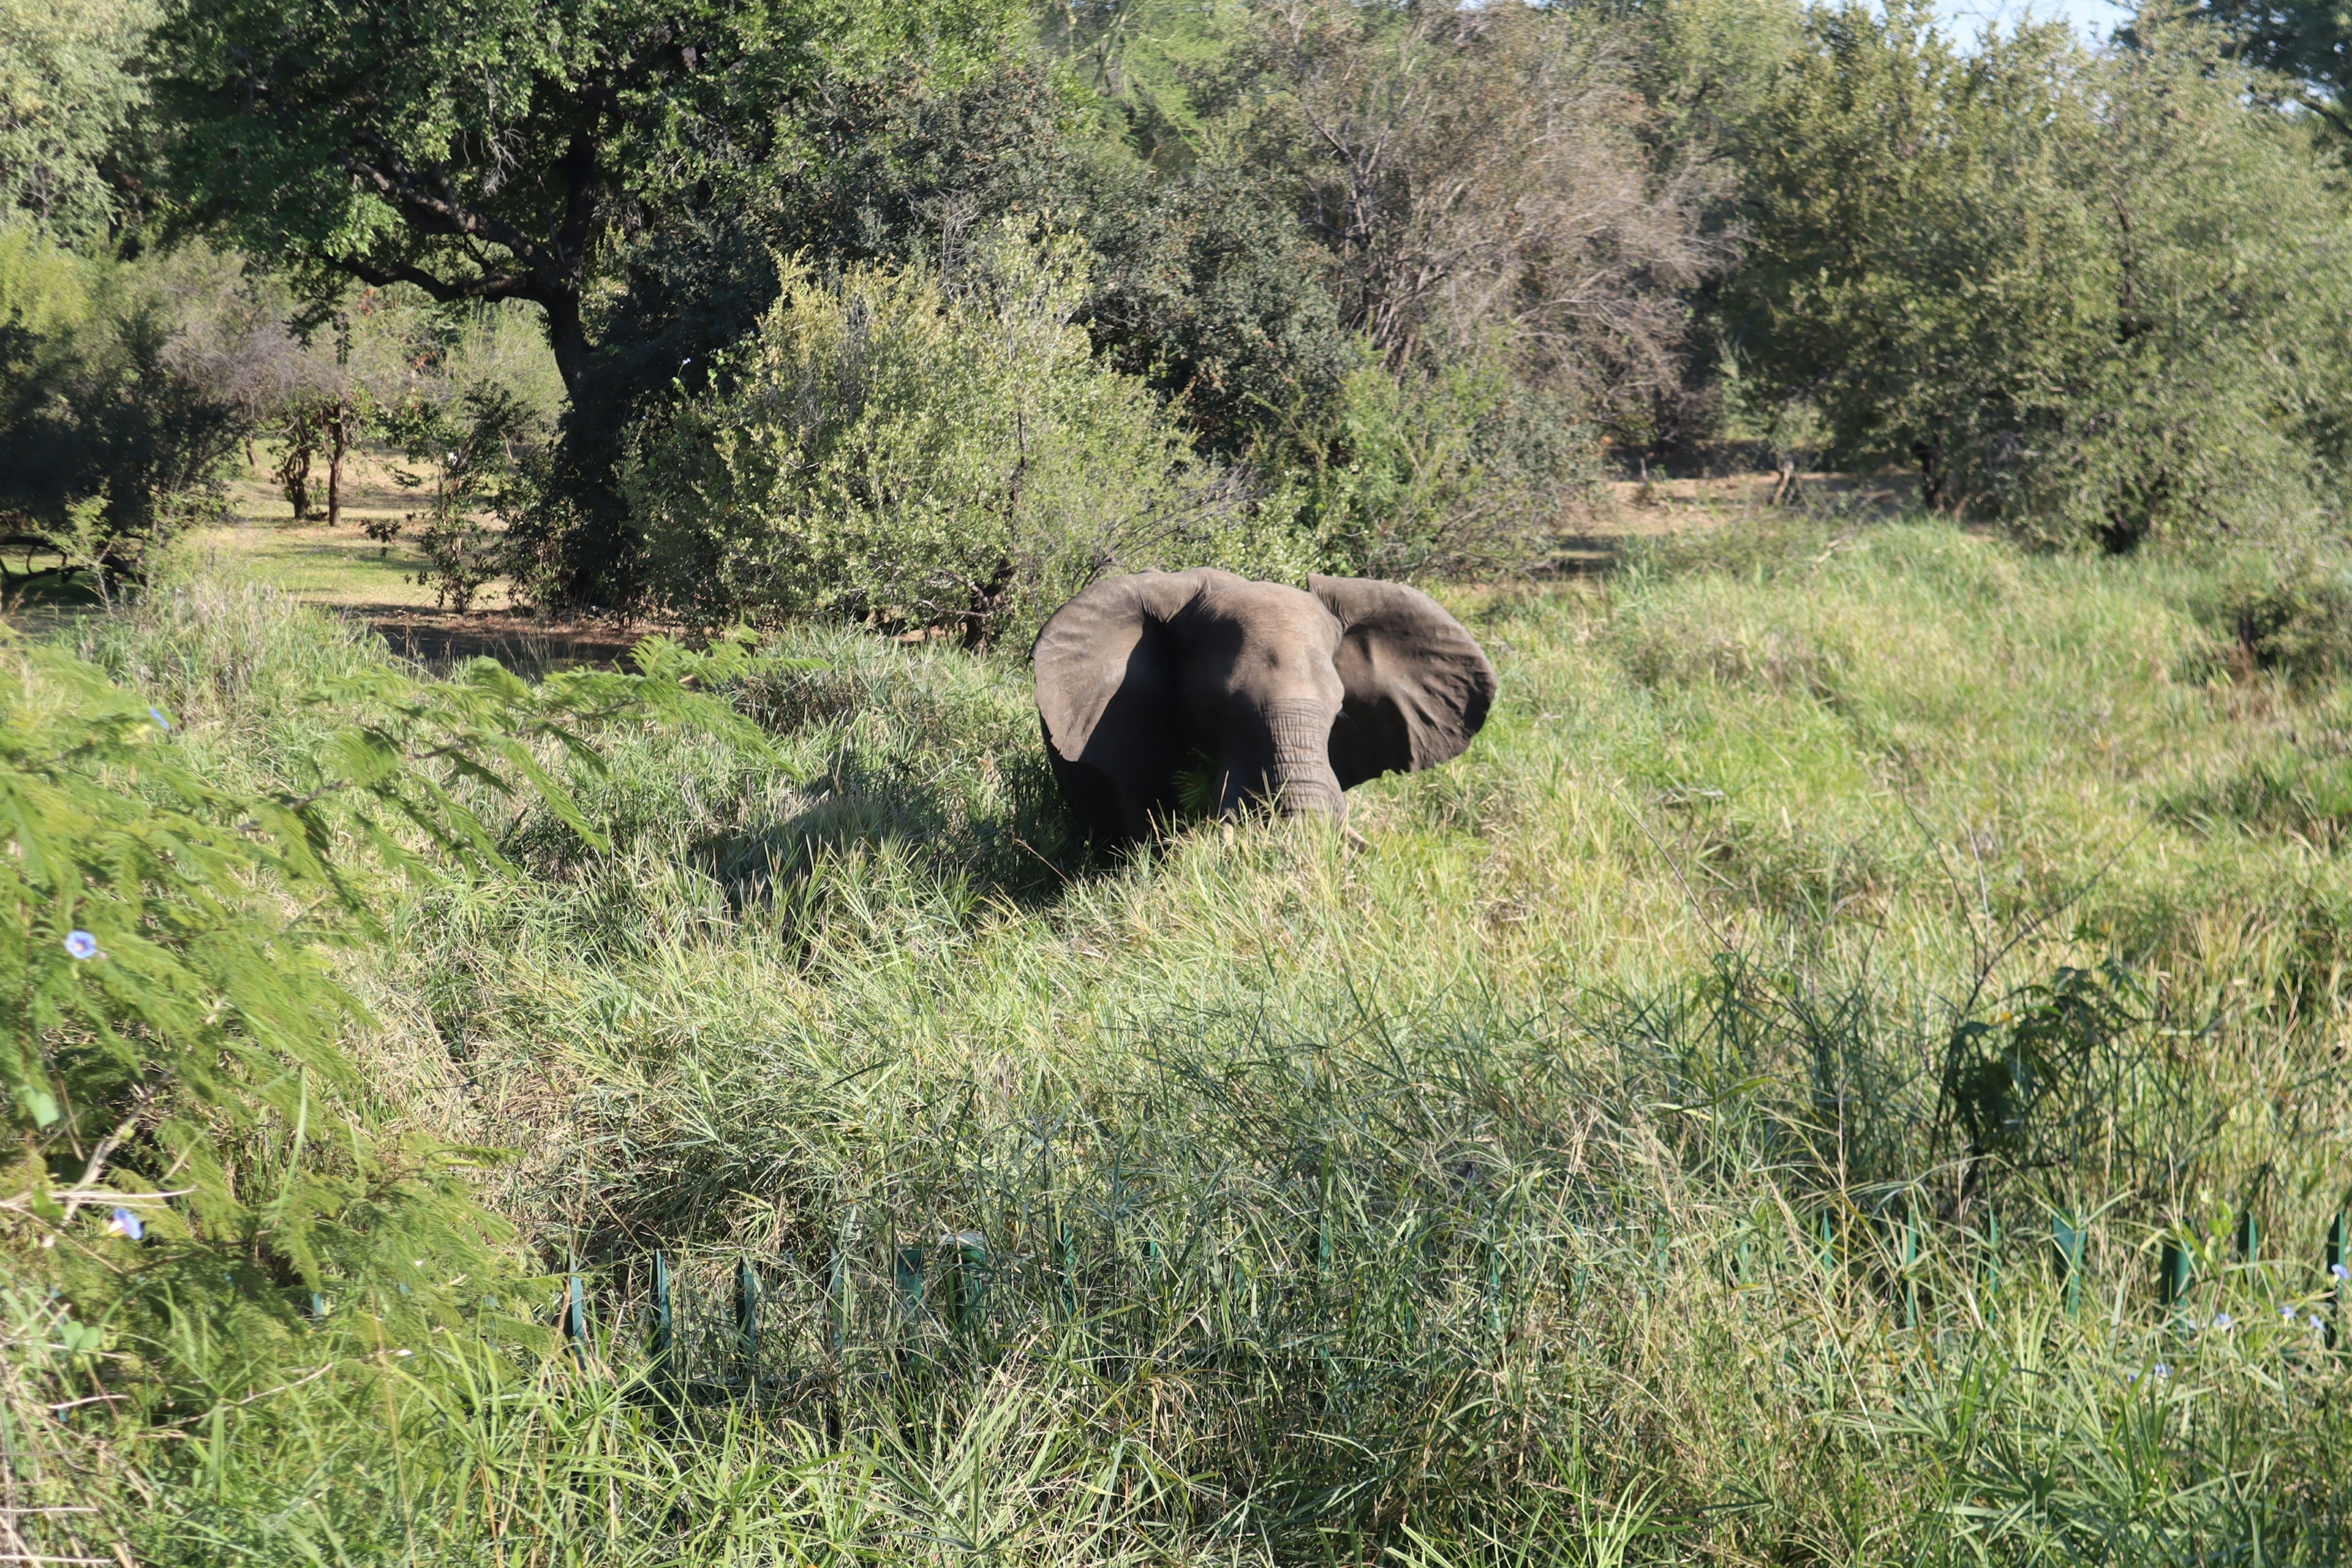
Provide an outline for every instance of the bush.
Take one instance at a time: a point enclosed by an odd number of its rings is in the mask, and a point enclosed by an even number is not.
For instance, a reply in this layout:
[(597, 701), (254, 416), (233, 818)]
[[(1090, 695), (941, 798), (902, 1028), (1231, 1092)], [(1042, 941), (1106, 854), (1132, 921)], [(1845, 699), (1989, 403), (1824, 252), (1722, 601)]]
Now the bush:
[(1280, 531), (1255, 525), (1239, 479), (1200, 460), (1144, 385), (1097, 363), (1073, 319), (1085, 288), (1084, 257), (1072, 241), (1029, 244), (1010, 223), (982, 239), (955, 270), (860, 266), (826, 279), (798, 259), (784, 264), (782, 295), (749, 343), (719, 359), (708, 395), (687, 400), (634, 445), (623, 482), (646, 534), (654, 598), (665, 609), (698, 626), (821, 616), (865, 621), (883, 628), (952, 628), (975, 647), (1025, 627), (1100, 572), (1211, 563), (1297, 575), (1310, 563)]
[(137, 573), (175, 522), (215, 503), (222, 472), (243, 431), (237, 384), (257, 325), (241, 291), (241, 268), (202, 250), (137, 265), (85, 260), (56, 247), (23, 224), (0, 224), (0, 520), (19, 547), (69, 550), (102, 571)]
[(1602, 502), (1599, 432), (1578, 418), (1570, 398), (1529, 389), (1492, 359), (1400, 374), (1369, 364), (1349, 375), (1330, 426), (1301, 436), (1276, 461), (1303, 473), (1285, 496), (1317, 541), (1331, 571), (1391, 578), (1518, 572), (1541, 564), (1568, 520)]
[(2091, 56), (2064, 26), (2028, 27), (1965, 56), (1931, 30), (1925, 6), (1895, 6), (1887, 16), (1858, 6), (1816, 13), (1806, 43), (1748, 136), (1749, 263), (1726, 296), (1735, 348), (1768, 401), (1812, 401), (1831, 426), (1834, 459), (1847, 465), (1917, 462), (1929, 505), (2004, 520), (2035, 542), (2128, 550), (2151, 535), (2207, 534), (2290, 521), (2311, 514), (2344, 447), (2339, 409), (2351, 364), (2343, 325), (2352, 295), (2352, 233), (2338, 182), (2307, 147), (2307, 131), (2254, 102), (2252, 79), (2193, 27), (2145, 28), (2137, 47)]
[[(465, 1321), (488, 1323), (524, 1272), (509, 1228), (485, 1207), (464, 1173), (484, 1155), (403, 1130), (352, 1047), (373, 1020), (350, 981), (348, 948), (373, 934), (387, 868), (438, 877), (501, 864), (493, 832), (468, 800), (530, 798), (602, 846), (534, 748), (556, 745), (593, 758), (585, 734), (611, 722), (670, 718), (752, 741), (749, 728), (686, 685), (747, 667), (740, 647), (704, 657), (652, 644), (639, 675), (575, 672), (531, 688), (487, 659), (450, 681), (421, 681), (344, 647), (329, 624), (276, 607), (191, 650), (240, 607), (202, 592), (103, 623), (108, 651), (149, 666), (138, 688), (53, 647), (0, 645), (0, 1117), (11, 1151), (0, 1166), (0, 1431), (30, 1441), (34, 1463), (8, 1479), (42, 1481), (41, 1450), (75, 1440), (55, 1416), (83, 1405), (163, 1425), (267, 1396), (282, 1369), (306, 1355), (345, 1365)], [(225, 661), (274, 662), (275, 780), (239, 786), (223, 779), (222, 743), (204, 686), (251, 679)], [(118, 1530), (128, 1481), (110, 1465), (66, 1513), (102, 1511)], [(194, 652), (197, 670), (156, 668), (174, 652)], [(196, 713), (157, 706), (176, 683)]]
[[(532, 596), (535, 563), (525, 557), (514, 521), (541, 502), (550, 488), (549, 420), (530, 400), (487, 375), (458, 390), (449, 383), (410, 399), (383, 423), (412, 461), (428, 459), (435, 465), (434, 481), (415, 542), (425, 560), (415, 581), (436, 589), (437, 605), (464, 616), (485, 587), (501, 578), (509, 579), (525, 597)], [(400, 529), (370, 524), (370, 534), (386, 543)]]
[(2235, 550), (2218, 553), (2210, 575), (2200, 580), (2187, 605), (2221, 638), (2235, 644), (2240, 668), (2274, 672), (2298, 684), (2318, 685), (2352, 672), (2352, 563), (2338, 551), (2288, 551), (2273, 553)]

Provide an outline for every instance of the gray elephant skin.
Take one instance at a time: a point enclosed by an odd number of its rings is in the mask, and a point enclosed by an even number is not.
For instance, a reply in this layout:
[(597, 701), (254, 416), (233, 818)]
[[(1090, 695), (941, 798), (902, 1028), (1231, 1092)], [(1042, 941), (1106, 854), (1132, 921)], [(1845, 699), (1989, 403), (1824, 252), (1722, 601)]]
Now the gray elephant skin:
[(1038, 706), (1051, 766), (1083, 833), (1100, 843), (1140, 840), (1178, 808), (1178, 776), (1202, 756), (1214, 763), (1214, 799), (1221, 816), (1259, 806), (1286, 816), (1322, 816), (1345, 824), (1344, 791), (1387, 772), (1426, 769), (1461, 754), (1482, 726), (1497, 688), (1493, 668), (1471, 634), (1427, 595), (1402, 584), (1372, 579), (1309, 577), (1307, 591), (1205, 568), (1176, 573), (1151, 572), (1098, 581), (1055, 612), (1032, 649)]

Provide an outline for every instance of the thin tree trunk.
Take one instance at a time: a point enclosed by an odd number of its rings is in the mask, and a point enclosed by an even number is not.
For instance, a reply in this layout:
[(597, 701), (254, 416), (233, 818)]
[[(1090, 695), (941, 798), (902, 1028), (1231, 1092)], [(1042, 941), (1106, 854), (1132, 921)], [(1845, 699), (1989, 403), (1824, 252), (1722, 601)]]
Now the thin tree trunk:
[(298, 523), (310, 520), (310, 478), (311, 450), (299, 421), (293, 421), (289, 424), (285, 448), (278, 466), (272, 475), (281, 487), (293, 512), (294, 521)]
[(327, 523), (331, 530), (340, 524), (340, 486), (341, 471), (348, 446), (349, 413), (348, 405), (339, 405), (330, 420), (331, 449), (328, 470), (327, 491)]

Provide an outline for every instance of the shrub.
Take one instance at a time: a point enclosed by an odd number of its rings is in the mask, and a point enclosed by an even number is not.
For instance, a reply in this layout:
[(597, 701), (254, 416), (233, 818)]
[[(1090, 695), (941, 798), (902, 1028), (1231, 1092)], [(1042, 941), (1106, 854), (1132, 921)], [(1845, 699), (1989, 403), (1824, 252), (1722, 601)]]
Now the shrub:
[(137, 573), (174, 521), (210, 504), (242, 428), (234, 382), (253, 325), (236, 289), (236, 268), (200, 252), (139, 266), (86, 260), (63, 252), (21, 224), (0, 225), (0, 515), (19, 545), (55, 549), (67, 532), (79, 533), (80, 552), (103, 570)]
[(709, 353), (747, 336), (777, 296), (773, 253), (803, 251), (824, 265), (937, 263), (1007, 216), (1068, 228), (1089, 247), (1085, 300), (1078, 315), (1097, 352), (1160, 393), (1202, 449), (1231, 458), (1284, 416), (1326, 412), (1358, 347), (1341, 328), (1315, 250), (1283, 201), (1252, 171), (1228, 164), (1161, 174), (1076, 126), (1069, 84), (1053, 71), (1026, 64), (947, 89), (917, 87), (882, 101), (846, 104), (831, 137), (845, 150), (761, 201), (713, 214), (690, 232), (646, 236), (633, 245), (602, 352), (629, 390), (611, 414), (664, 402), (674, 376), (698, 390)]
[[(281, 781), (257, 787), (222, 784), (216, 755), (152, 698), (52, 647), (0, 647), (0, 1114), (11, 1151), (0, 1166), (0, 1245), (10, 1288), (1, 1298), (0, 1427), (22, 1435), (34, 1401), (21, 1381), (75, 1385), (118, 1415), (165, 1421), (237, 1400), (299, 1356), (358, 1357), (507, 1300), (521, 1270), (509, 1229), (484, 1207), (463, 1173), (482, 1157), (391, 1126), (349, 1047), (369, 1020), (339, 950), (373, 932), (370, 911), (387, 866), (425, 874), (501, 863), (476, 790), (537, 800), (591, 843), (602, 843), (532, 748), (552, 742), (593, 757), (583, 732), (617, 720), (678, 719), (752, 738), (726, 709), (685, 689), (690, 680), (742, 668), (740, 647), (700, 657), (658, 643), (644, 650), (642, 676), (576, 672), (533, 688), (486, 659), (452, 682), (418, 681), (372, 658), (328, 673), (334, 637), (310, 622), (309, 679), (278, 706), (318, 716), (275, 757)], [(88, 1504), (127, 1485), (110, 1472)]]
[[(522, 396), (486, 377), (453, 395), (414, 397), (385, 422), (412, 460), (431, 459), (436, 468), (415, 542), (425, 560), (415, 581), (436, 588), (437, 604), (463, 616), (488, 584), (509, 577), (527, 597), (532, 590), (534, 563), (522, 557), (512, 522), (541, 500), (549, 487), (548, 420)], [(382, 531), (371, 524), (370, 534), (387, 543), (398, 527)]]
[(1542, 563), (1567, 520), (1601, 501), (1599, 432), (1578, 417), (1569, 398), (1528, 388), (1491, 357), (1422, 374), (1367, 365), (1349, 375), (1330, 425), (1292, 438), (1297, 447), (1277, 460), (1303, 473), (1284, 497), (1315, 537), (1331, 570), (1391, 578), (1523, 571)]
[(751, 341), (719, 362), (708, 395), (685, 401), (634, 445), (624, 483), (646, 537), (654, 596), (664, 608), (698, 626), (818, 616), (865, 621), (884, 628), (951, 627), (975, 647), (1031, 624), (1099, 572), (1209, 563), (1296, 574), (1308, 563), (1275, 531), (1254, 525), (1238, 479), (1201, 461), (1142, 384), (1097, 363), (1073, 317), (1084, 292), (1084, 257), (1071, 241), (1028, 244), (1010, 224), (982, 238), (956, 269), (860, 266), (827, 279), (799, 259), (784, 263), (783, 293)]
[(2188, 605), (2221, 637), (2235, 643), (2242, 666), (2277, 673), (2299, 683), (2318, 684), (2352, 672), (2352, 564), (2338, 552), (2221, 552), (2211, 577), (2200, 582)]

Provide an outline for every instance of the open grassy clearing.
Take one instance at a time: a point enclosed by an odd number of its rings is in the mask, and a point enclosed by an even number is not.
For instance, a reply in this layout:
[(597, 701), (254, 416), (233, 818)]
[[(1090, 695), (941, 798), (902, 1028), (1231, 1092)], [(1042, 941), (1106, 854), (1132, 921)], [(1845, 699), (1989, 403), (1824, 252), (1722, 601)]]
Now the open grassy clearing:
[[(194, 531), (185, 544), (199, 555), (216, 554), (300, 599), (340, 607), (433, 606), (434, 589), (415, 580), (425, 560), (405, 537), (386, 544), (369, 539), (363, 531), (370, 521), (398, 521), (423, 511), (430, 495), (431, 466), (404, 462), (392, 454), (359, 450), (347, 457), (340, 524), (331, 530), (321, 522), (296, 521), (280, 489), (268, 477), (280, 456), (274, 442), (257, 441), (251, 462), (241, 462), (228, 487), (226, 514), (220, 523)], [(313, 479), (314, 505), (323, 507), (324, 464)], [(400, 486), (394, 477), (404, 471), (422, 479), (424, 488)], [(412, 535), (420, 524), (411, 521), (404, 531)]]
[[(542, 1258), (587, 1262), (599, 1348), (588, 1365), (468, 1318), (461, 1281), (430, 1344), (373, 1344), (368, 1301), (332, 1302), (313, 1380), (223, 1412), (198, 1444), (127, 1436), (116, 1459), (162, 1485), (125, 1529), (156, 1555), (203, 1560), (1297, 1562), (2337, 1562), (2347, 1543), (2345, 1366), (2324, 1348), (2324, 1232), (2352, 1176), (2343, 1033), (2347, 698), (2252, 669), (2221, 626), (2220, 571), (2177, 560), (2034, 559), (1939, 524), (1728, 532), (1579, 587), (1454, 595), (1505, 678), (1496, 718), (1460, 763), (1357, 792), (1360, 852), (1317, 833), (1197, 827), (1136, 864), (1081, 866), (1063, 847), (1020, 662), (813, 634), (734, 693), (774, 733), (782, 762), (695, 739), (612, 737), (610, 773), (583, 784), (609, 854), (528, 813), (506, 829), (523, 877), (398, 901), (361, 975), (383, 1022), (366, 1054), (386, 1113), (514, 1152), (483, 1175)], [(166, 698), (224, 770), (299, 755), (302, 725), (272, 695), (366, 650), (267, 595), (203, 584), (82, 635), (91, 650)], [(688, 1284), (678, 1372), (711, 1387), (674, 1413), (645, 1385), (646, 1264), (662, 1248)], [(756, 1361), (724, 1326), (732, 1272), (748, 1258), (765, 1295)], [(2195, 1256), (2186, 1300), (2160, 1308), (2156, 1261), (2168, 1236)], [(2052, 1212), (2088, 1222), (2073, 1291), (2053, 1264)]]

